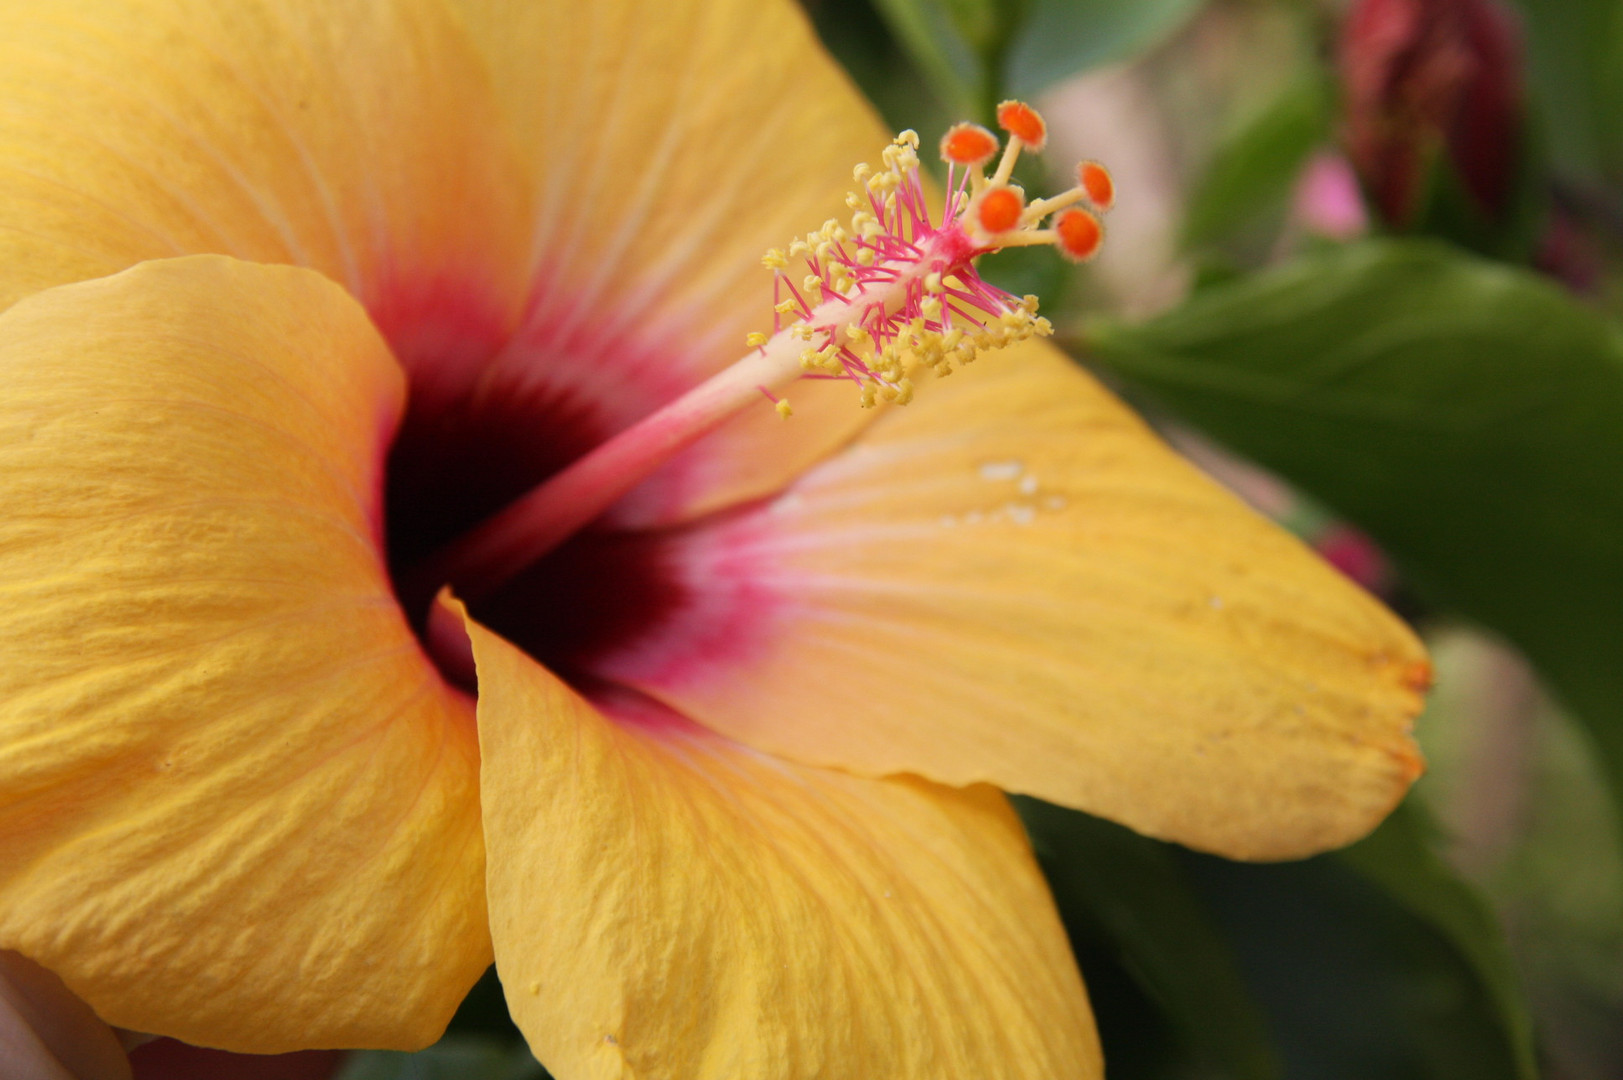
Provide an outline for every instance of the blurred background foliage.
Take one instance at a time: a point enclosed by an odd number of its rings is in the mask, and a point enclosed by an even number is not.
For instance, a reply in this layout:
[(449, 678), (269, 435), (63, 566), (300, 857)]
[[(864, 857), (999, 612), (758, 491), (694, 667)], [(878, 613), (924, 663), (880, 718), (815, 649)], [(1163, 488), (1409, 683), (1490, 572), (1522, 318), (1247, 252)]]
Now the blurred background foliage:
[[(1196, 855), (1071, 811), (1019, 800), (1090, 988), (1113, 1080), (1601, 1080), (1623, 1069), (1623, 473), (1623, 0), (803, 0), (826, 44), (892, 124), (933, 138), (953, 119), (989, 120), (998, 100), (1018, 95), (1040, 106), (1051, 125), (1050, 178), (1035, 164), (1023, 178), (1034, 191), (1064, 187), (1070, 162), (1093, 157), (1112, 166), (1120, 193), (1104, 254), (1080, 269), (1033, 250), (989, 259), (983, 272), (1016, 292), (1038, 291), (1064, 345), (1143, 409), (1174, 444), (1413, 620), (1436, 654), (1438, 687), (1417, 729), (1431, 769), (1396, 815), (1360, 845), (1299, 863), (1253, 866)], [(342, 1080), (543, 1077), (509, 1024), (493, 972), (474, 990), (442, 1044), (420, 1055), (357, 1053), (341, 1067)]]

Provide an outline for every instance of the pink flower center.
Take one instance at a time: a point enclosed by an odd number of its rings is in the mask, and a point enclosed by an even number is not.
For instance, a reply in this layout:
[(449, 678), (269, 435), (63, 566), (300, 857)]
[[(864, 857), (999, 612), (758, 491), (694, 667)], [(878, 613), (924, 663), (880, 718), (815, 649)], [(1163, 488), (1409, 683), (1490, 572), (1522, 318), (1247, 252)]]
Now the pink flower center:
[[(957, 124), (942, 141), (948, 192), (939, 225), (928, 208), (914, 133), (905, 131), (883, 152), (880, 169), (857, 166), (849, 227), (833, 220), (762, 259), (776, 275), (773, 330), (749, 334), (744, 358), (626, 429), (611, 434), (585, 412), (556, 407), (549, 416), (523, 409), (493, 425), (488, 409), (476, 427), (458, 431), (453, 416), (406, 424), (391, 456), (388, 499), (390, 564), (408, 612), (420, 622), (435, 592), (446, 586), (539, 659), (567, 668), (570, 658), (608, 647), (682, 601), (651, 540), (586, 535), (580, 531), (681, 451), (736, 413), (769, 399), (786, 419), (793, 413), (782, 392), (800, 379), (850, 381), (861, 406), (909, 403), (919, 374), (945, 375), (987, 350), (1050, 331), (1032, 296), (1017, 298), (981, 280), (973, 260), (1006, 247), (1046, 244), (1079, 261), (1093, 256), (1103, 236), (1098, 217), (1114, 197), (1108, 174), (1094, 162), (1079, 166), (1077, 186), (1055, 197), (1031, 202), (1009, 180), (1022, 147), (1039, 149), (1047, 130), (1031, 107), (1011, 101), (998, 110), (1010, 140), (991, 178), (983, 170), (998, 146), (990, 131)], [(798, 258), (807, 272), (797, 281), (788, 268)]]

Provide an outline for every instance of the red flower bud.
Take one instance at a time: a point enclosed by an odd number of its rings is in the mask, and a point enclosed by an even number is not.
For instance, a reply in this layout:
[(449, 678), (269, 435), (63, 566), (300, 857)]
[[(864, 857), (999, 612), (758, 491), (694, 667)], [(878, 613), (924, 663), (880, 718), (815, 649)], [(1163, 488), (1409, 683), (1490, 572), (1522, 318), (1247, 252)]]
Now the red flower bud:
[(1414, 224), (1421, 210), (1432, 168), (1446, 160), (1482, 217), (1498, 222), (1508, 213), (1518, 174), (1523, 110), (1519, 36), (1509, 14), (1493, 0), (1355, 0), (1344, 24), (1339, 49), (1348, 152), (1383, 220), (1400, 227)]

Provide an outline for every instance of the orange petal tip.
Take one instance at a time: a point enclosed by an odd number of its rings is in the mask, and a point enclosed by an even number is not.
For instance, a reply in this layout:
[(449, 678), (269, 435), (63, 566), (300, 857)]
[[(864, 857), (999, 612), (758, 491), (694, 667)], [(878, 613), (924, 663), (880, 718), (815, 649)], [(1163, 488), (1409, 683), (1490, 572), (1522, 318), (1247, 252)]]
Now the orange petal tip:
[(1000, 127), (1019, 139), (1025, 146), (1034, 151), (1040, 151), (1046, 143), (1046, 125), (1039, 113), (1024, 102), (1010, 100), (999, 104), (997, 111), (997, 120)]
[(1417, 660), (1405, 666), (1401, 677), (1403, 684), (1408, 688), (1418, 693), (1425, 693), (1431, 688), (1434, 678), (1434, 672), (1431, 664), (1425, 660)]

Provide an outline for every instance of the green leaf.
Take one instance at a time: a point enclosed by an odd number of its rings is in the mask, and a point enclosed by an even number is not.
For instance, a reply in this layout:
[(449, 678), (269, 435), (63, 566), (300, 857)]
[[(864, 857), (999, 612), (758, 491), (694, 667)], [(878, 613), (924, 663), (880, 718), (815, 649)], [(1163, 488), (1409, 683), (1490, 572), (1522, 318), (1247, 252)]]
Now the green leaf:
[(1515, 1060), (1517, 1077), (1529, 1080), (1537, 1075), (1531, 1022), (1519, 991), (1511, 958), (1498, 922), (1479, 894), (1435, 855), (1436, 831), (1417, 806), (1407, 802), (1369, 837), (1337, 855), (1447, 940), (1470, 968), (1488, 995)]
[(546, 1080), (547, 1074), (525, 1047), (487, 1038), (448, 1036), (433, 1046), (416, 1053), (388, 1051), (361, 1051), (353, 1054), (333, 1080)]
[(1275, 470), (1370, 531), (1430, 598), (1498, 631), (1521, 647), (1596, 737), (1616, 796), (1623, 791), (1623, 469), (1623, 342), (1610, 324), (1542, 279), (1424, 241), (1374, 241), (1313, 255), (1281, 269), (1207, 289), (1182, 307), (1141, 327), (1100, 326), (1087, 344), (1093, 355), (1232, 447)]
[(1185, 215), (1183, 242), (1191, 248), (1211, 244), (1286, 202), (1305, 160), (1331, 137), (1332, 95), (1326, 81), (1317, 73), (1288, 87), (1282, 94), (1220, 145), (1210, 165), (1194, 189)]
[(873, 0), (876, 8), (944, 105), (962, 117), (982, 116), (992, 95), (985, 54), (982, 49), (996, 31), (999, 19), (993, 0)]
[(1067, 77), (1109, 62), (1126, 59), (1145, 51), (1170, 35), (1202, 6), (1202, 0), (1031, 0), (1029, 13), (1011, 41), (1004, 62), (1004, 92), (1013, 97), (1033, 97)]
[(1612, 0), (1516, 0), (1522, 15), (1537, 112), (1559, 166), (1586, 181), (1623, 180), (1623, 6)]
[(1270, 1080), (1280, 1074), (1259, 1010), (1253, 1003), (1226, 944), (1187, 881), (1173, 848), (1104, 821), (1028, 798), (1016, 799), (1067, 927), (1084, 961), (1114, 1077), (1142, 1050), (1122, 1044), (1123, 1035), (1110, 1021), (1110, 999), (1095, 983), (1096, 969), (1085, 963), (1088, 954), (1105, 950), (1167, 1019), (1177, 1036), (1200, 1058), (1234, 1080)]
[[(1182, 857), (1189, 877), (1233, 947), (1249, 987), (1263, 1006), (1290, 1080), (1368, 1080), (1373, 1076), (1410, 1080), (1529, 1080), (1517, 1042), (1526, 1029), (1508, 1021), (1489, 979), (1458, 947), (1458, 927), (1438, 926), (1427, 903), (1411, 906), (1386, 887), (1390, 882), (1386, 854), (1368, 852), (1358, 856), (1330, 855), (1293, 863), (1253, 866), (1192, 854)], [(1371, 861), (1382, 866), (1373, 878), (1363, 872)], [(1385, 838), (1374, 841), (1377, 850), (1394, 842)]]
[(865, 96), (877, 106), (893, 130), (912, 128), (924, 134), (940, 131), (964, 114), (947, 106), (918, 71), (910, 54), (868, 0), (819, 0), (806, 6), (821, 40), (859, 86)]

